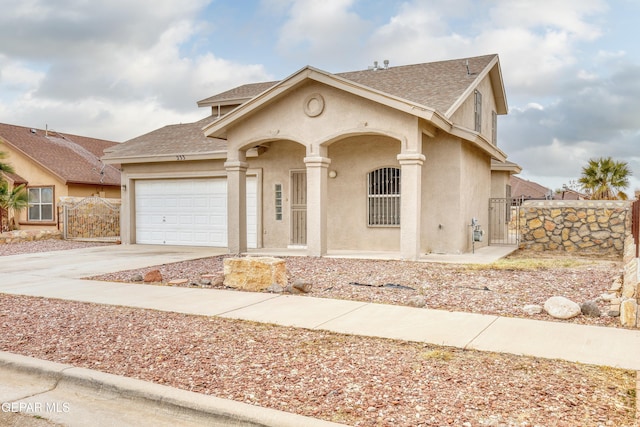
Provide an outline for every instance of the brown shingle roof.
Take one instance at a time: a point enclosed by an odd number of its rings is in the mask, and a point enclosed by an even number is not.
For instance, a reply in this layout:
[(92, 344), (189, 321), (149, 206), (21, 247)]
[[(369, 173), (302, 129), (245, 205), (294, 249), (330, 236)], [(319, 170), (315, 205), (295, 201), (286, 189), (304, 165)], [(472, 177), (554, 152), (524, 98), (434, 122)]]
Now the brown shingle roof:
[[(479, 73), (483, 72), (498, 55), (491, 55), (412, 65), (392, 67), (385, 69), (357, 71), (335, 74), (337, 76), (369, 88), (446, 113), (475, 81)], [(205, 137), (202, 128), (216, 119), (210, 116), (194, 123), (174, 125), (169, 125), (128, 141), (107, 151), (104, 159), (138, 158), (165, 155), (199, 154), (226, 150), (226, 141)], [(268, 82), (245, 84), (197, 102), (199, 106), (225, 105), (239, 105), (253, 98), (279, 83), (275, 81)]]
[[(105, 149), (116, 144), (115, 142), (104, 140), (37, 129), (0, 123), (0, 140), (8, 146), (22, 153), (67, 183), (96, 184), (120, 186), (120, 171), (113, 166), (102, 163), (100, 159)], [(16, 173), (25, 173), (20, 170)]]
[[(438, 110), (443, 113), (447, 112), (474, 80), (496, 56), (496, 54), (482, 56), (402, 66), (392, 66), (387, 69), (367, 70), (339, 73), (335, 75), (373, 89)], [(275, 81), (243, 85), (205, 99), (198, 102), (199, 106), (241, 102), (256, 96), (278, 83)], [(467, 61), (469, 69), (467, 74)]]
[(510, 177), (511, 195), (513, 198), (534, 199), (544, 200), (552, 194), (551, 190), (537, 183), (520, 178), (513, 175)]
[(180, 155), (222, 151), (226, 151), (226, 141), (205, 137), (202, 128), (213, 120), (210, 116), (193, 123), (169, 125), (132, 139), (121, 145), (117, 145), (106, 151), (104, 159), (147, 155)]
[(241, 101), (250, 99), (256, 96), (278, 83), (278, 81), (271, 82), (266, 82), (246, 84), (212, 96), (197, 102), (199, 107), (219, 104), (224, 105), (228, 103), (233, 104), (239, 103)]

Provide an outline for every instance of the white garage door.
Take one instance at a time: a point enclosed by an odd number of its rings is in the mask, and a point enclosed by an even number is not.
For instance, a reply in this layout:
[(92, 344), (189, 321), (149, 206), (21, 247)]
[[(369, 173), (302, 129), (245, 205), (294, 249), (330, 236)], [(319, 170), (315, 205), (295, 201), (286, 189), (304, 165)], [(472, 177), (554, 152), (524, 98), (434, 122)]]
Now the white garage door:
[[(176, 179), (136, 180), (135, 191), (136, 225), (136, 242), (142, 244), (159, 244), (227, 247), (227, 178), (203, 178), (201, 179)], [(257, 248), (257, 185), (255, 177), (247, 177), (247, 209), (248, 247)]]

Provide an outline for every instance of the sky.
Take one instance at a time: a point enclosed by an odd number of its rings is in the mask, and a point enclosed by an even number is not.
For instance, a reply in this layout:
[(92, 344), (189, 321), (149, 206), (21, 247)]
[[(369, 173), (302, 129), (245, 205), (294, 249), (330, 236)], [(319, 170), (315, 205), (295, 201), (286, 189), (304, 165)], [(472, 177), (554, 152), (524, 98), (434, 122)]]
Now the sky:
[(283, 79), (308, 65), (330, 72), (358, 71), (387, 58), (391, 66), (420, 63), (497, 53), (500, 59), (509, 110), (508, 115), (499, 117), (498, 146), (523, 169), (520, 176), (556, 190), (577, 180), (589, 159), (609, 156), (628, 163), (632, 172), (628, 194), (640, 189), (640, 49), (639, 36), (640, 0), (180, 0), (0, 0), (0, 122), (122, 142), (169, 124), (191, 122), (205, 117), (210, 111), (196, 107), (197, 101), (242, 84)]

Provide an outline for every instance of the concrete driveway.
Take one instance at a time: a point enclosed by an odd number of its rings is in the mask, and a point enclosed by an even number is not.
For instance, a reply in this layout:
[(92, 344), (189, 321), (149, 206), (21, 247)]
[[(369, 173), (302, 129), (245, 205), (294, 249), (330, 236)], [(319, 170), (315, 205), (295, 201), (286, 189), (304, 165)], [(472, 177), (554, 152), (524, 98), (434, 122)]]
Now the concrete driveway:
[(24, 282), (30, 276), (57, 278), (79, 278), (119, 271), (221, 255), (227, 253), (226, 248), (146, 245), (109, 245), (61, 251), (5, 256), (0, 257), (0, 277), (3, 281), (16, 279)]

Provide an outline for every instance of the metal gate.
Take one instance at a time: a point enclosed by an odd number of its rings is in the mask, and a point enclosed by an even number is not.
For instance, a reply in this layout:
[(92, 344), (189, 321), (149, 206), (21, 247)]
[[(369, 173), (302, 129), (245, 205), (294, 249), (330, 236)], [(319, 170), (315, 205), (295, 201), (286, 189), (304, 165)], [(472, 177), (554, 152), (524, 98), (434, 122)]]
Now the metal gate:
[(120, 206), (99, 197), (87, 197), (76, 203), (62, 205), (62, 219), (63, 235), (65, 239), (79, 239), (108, 241), (120, 241)]
[(307, 198), (306, 175), (306, 171), (291, 171), (291, 239), (290, 241), (292, 245), (307, 245), (307, 240), (306, 232), (307, 226)]
[(520, 206), (519, 199), (505, 198), (491, 198), (489, 201), (489, 224), (488, 228), (489, 238), (489, 245), (518, 245), (520, 238)]

